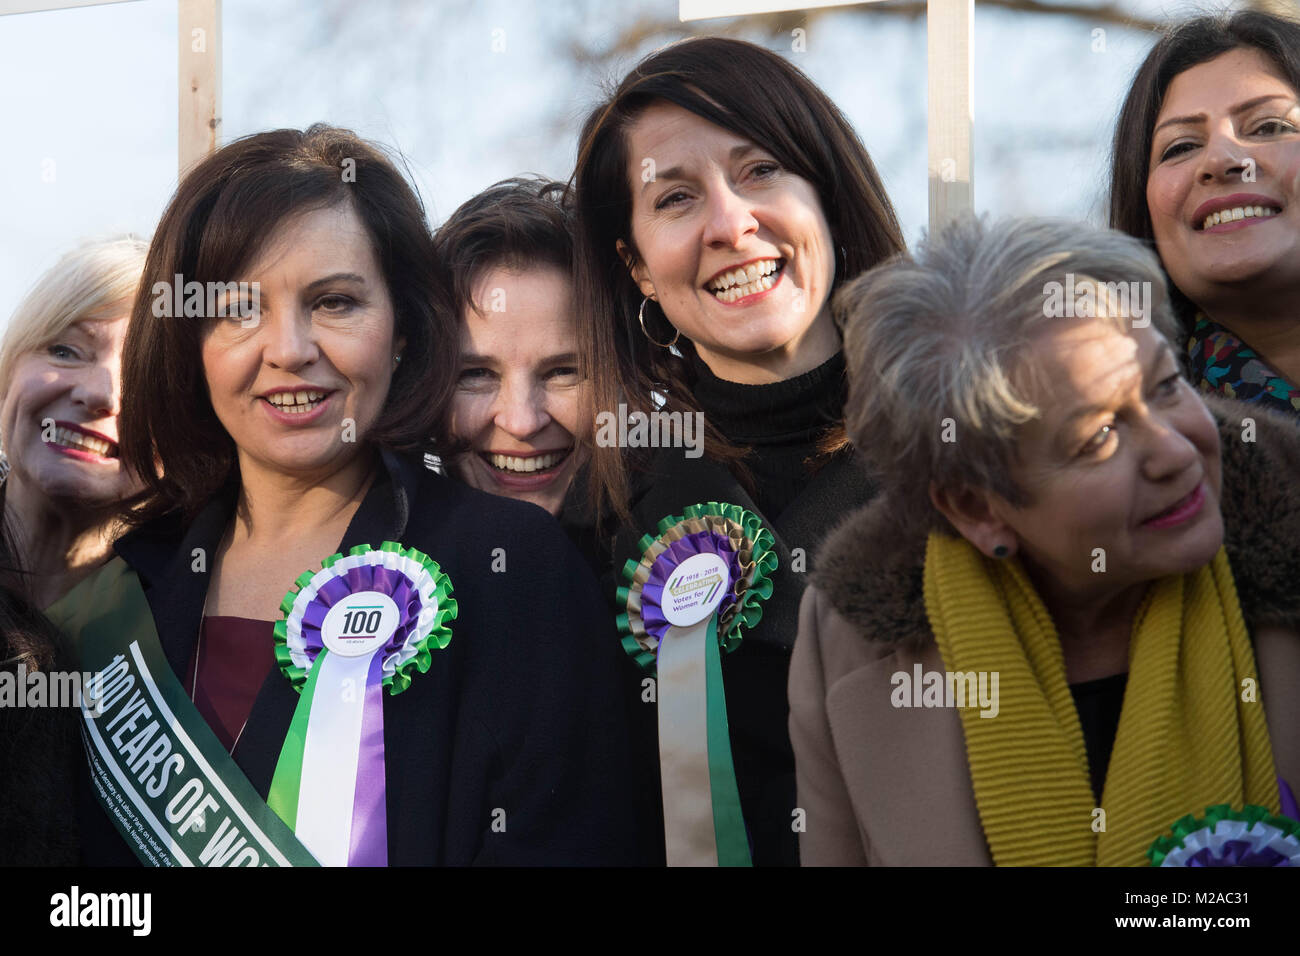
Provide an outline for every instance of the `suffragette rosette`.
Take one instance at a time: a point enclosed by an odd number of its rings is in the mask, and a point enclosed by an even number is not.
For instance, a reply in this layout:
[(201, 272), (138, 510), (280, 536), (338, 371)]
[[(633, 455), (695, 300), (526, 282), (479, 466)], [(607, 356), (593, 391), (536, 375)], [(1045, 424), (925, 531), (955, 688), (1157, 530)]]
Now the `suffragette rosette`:
[(627, 562), (622, 572), (626, 584), (617, 588), (618, 624), (624, 648), (648, 672), (656, 676), (667, 860), (670, 865), (750, 865), (750, 856), (732, 760), (721, 666), (721, 651), (734, 652), (740, 644), (743, 631), (761, 620), (761, 602), (772, 594), (771, 575), (777, 568), (773, 537), (757, 516), (731, 504), (710, 502), (687, 507), (682, 516), (667, 516), (658, 523), (658, 534), (640, 539), (641, 560)]
[(277, 764), (268, 802), (322, 865), (385, 865), (387, 861), (383, 711), (383, 691), (397, 695), (408, 688), (415, 674), (429, 671), (432, 651), (446, 647), (452, 635), (448, 625), (458, 615), (451, 584), (436, 562), (418, 550), (389, 541), (376, 550), (365, 544), (323, 560), (321, 571), (302, 573), (280, 605), (284, 618), (275, 625), (275, 653), (282, 672), (301, 696)]
[(1196, 867), (1251, 867), (1300, 866), (1300, 822), (1285, 816), (1272, 815), (1266, 807), (1247, 805), (1240, 811), (1234, 811), (1229, 804), (1206, 807), (1205, 817), (1198, 818), (1188, 815), (1173, 823), (1171, 834), (1159, 837), (1146, 852), (1153, 866)]

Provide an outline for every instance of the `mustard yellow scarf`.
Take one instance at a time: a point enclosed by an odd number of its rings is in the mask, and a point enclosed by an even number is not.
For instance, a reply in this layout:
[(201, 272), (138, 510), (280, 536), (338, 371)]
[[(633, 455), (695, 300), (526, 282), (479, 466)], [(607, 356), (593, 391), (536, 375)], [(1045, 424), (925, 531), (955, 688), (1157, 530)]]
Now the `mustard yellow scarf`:
[(1101, 803), (1104, 816), (1096, 814), (1082, 729), (1067, 680), (1061, 647), (1052, 620), (1017, 560), (992, 561), (963, 539), (931, 533), (927, 545), (924, 573), (924, 604), (947, 670), (999, 672), (999, 705), (996, 717), (983, 718), (975, 705), (960, 709), (974, 793), (985, 837), (996, 865), (1146, 865), (1145, 850), (1178, 819), (1216, 804), (1259, 804), (1279, 813), (1279, 793), (1255, 664), (1226, 554), (1221, 548), (1208, 567), (1152, 583), (1135, 617), (1129, 652), (1129, 677)]

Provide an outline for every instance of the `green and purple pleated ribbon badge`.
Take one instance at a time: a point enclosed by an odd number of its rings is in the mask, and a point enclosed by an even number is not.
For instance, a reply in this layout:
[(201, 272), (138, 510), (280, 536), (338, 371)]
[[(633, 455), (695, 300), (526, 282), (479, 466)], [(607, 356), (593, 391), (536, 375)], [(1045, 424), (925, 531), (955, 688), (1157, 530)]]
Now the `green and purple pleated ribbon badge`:
[(732, 758), (721, 667), (721, 651), (734, 651), (740, 645), (742, 628), (752, 628), (762, 618), (760, 602), (772, 595), (771, 575), (777, 568), (773, 537), (757, 516), (735, 505), (711, 502), (687, 507), (682, 517), (668, 516), (658, 523), (658, 535), (641, 538), (641, 561), (628, 561), (622, 572), (627, 585), (617, 588), (618, 624), (624, 647), (648, 673), (656, 674), (659, 735), (667, 865), (750, 866), (751, 860)]
[(1255, 867), (1300, 866), (1300, 811), (1286, 783), (1279, 779), (1282, 815), (1274, 815), (1266, 807), (1247, 805), (1237, 812), (1228, 804), (1207, 807), (1204, 817), (1185, 816), (1173, 824), (1171, 833), (1159, 837), (1146, 852), (1152, 866), (1179, 867)]
[(458, 615), (451, 584), (436, 562), (420, 551), (385, 541), (377, 551), (364, 544), (325, 559), (319, 572), (303, 572), (280, 605), (285, 618), (274, 625), (276, 661), (300, 696), (274, 775), (267, 802), (322, 865), (384, 866), (387, 862), (383, 693), (397, 694), (409, 687), (413, 674), (429, 671), (432, 650), (444, 648), (452, 638), (448, 624)]

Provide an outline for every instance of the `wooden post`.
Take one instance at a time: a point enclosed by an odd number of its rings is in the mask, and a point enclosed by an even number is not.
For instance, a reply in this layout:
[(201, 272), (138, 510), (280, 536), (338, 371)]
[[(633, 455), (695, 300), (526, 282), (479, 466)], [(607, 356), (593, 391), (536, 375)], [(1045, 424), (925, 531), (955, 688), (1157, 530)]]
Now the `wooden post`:
[(927, 0), (929, 225), (932, 233), (962, 212), (973, 209), (972, 141), (973, 125), (973, 20), (974, 0)]
[(179, 81), (178, 124), (178, 170), (181, 177), (193, 165), (218, 147), (221, 133), (221, 47), (221, 0), (178, 0), (178, 77)]

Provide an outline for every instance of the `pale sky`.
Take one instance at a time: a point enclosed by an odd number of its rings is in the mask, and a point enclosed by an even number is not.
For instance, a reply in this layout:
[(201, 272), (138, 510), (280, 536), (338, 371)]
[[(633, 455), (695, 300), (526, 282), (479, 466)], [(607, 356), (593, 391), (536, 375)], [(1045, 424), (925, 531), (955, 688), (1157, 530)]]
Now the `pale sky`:
[[(576, 62), (573, 47), (602, 48), (617, 31), (643, 18), (676, 19), (677, 0), (557, 0), (543, 4), (517, 0), (224, 0), (224, 139), (272, 128), (328, 121), (402, 150), (435, 226), (462, 201), (501, 178), (530, 171), (566, 180), (571, 170), (580, 120), (600, 96), (599, 82), (616, 81), (637, 57), (623, 58), (603, 70)], [(6, 134), (0, 158), (0, 323), (5, 323), (22, 295), (63, 251), (83, 239), (128, 230), (147, 237), (176, 184), (177, 14), (175, 0), (138, 0), (105, 6), (0, 17), (0, 119)], [(1134, 31), (1073, 18), (1020, 15), (977, 7), (975, 26), (975, 200), (977, 209), (999, 215), (1053, 214), (1102, 222), (1105, 171), (1115, 115), (1134, 70), (1154, 40)], [(830, 12), (808, 29), (805, 52), (791, 52), (791, 35), (746, 37), (787, 54), (835, 99), (856, 127), (881, 172), (911, 244), (927, 222), (925, 22), (858, 9)], [(1204, 6), (1125, 0), (1124, 6), (1154, 16), (1198, 13)], [(660, 36), (645, 43), (638, 56), (667, 41)], [(1104, 50), (1095, 50), (1098, 27), (1105, 29)], [(707, 20), (692, 27), (703, 34), (717, 26)], [(790, 13), (790, 28), (801, 25), (801, 14)]]

